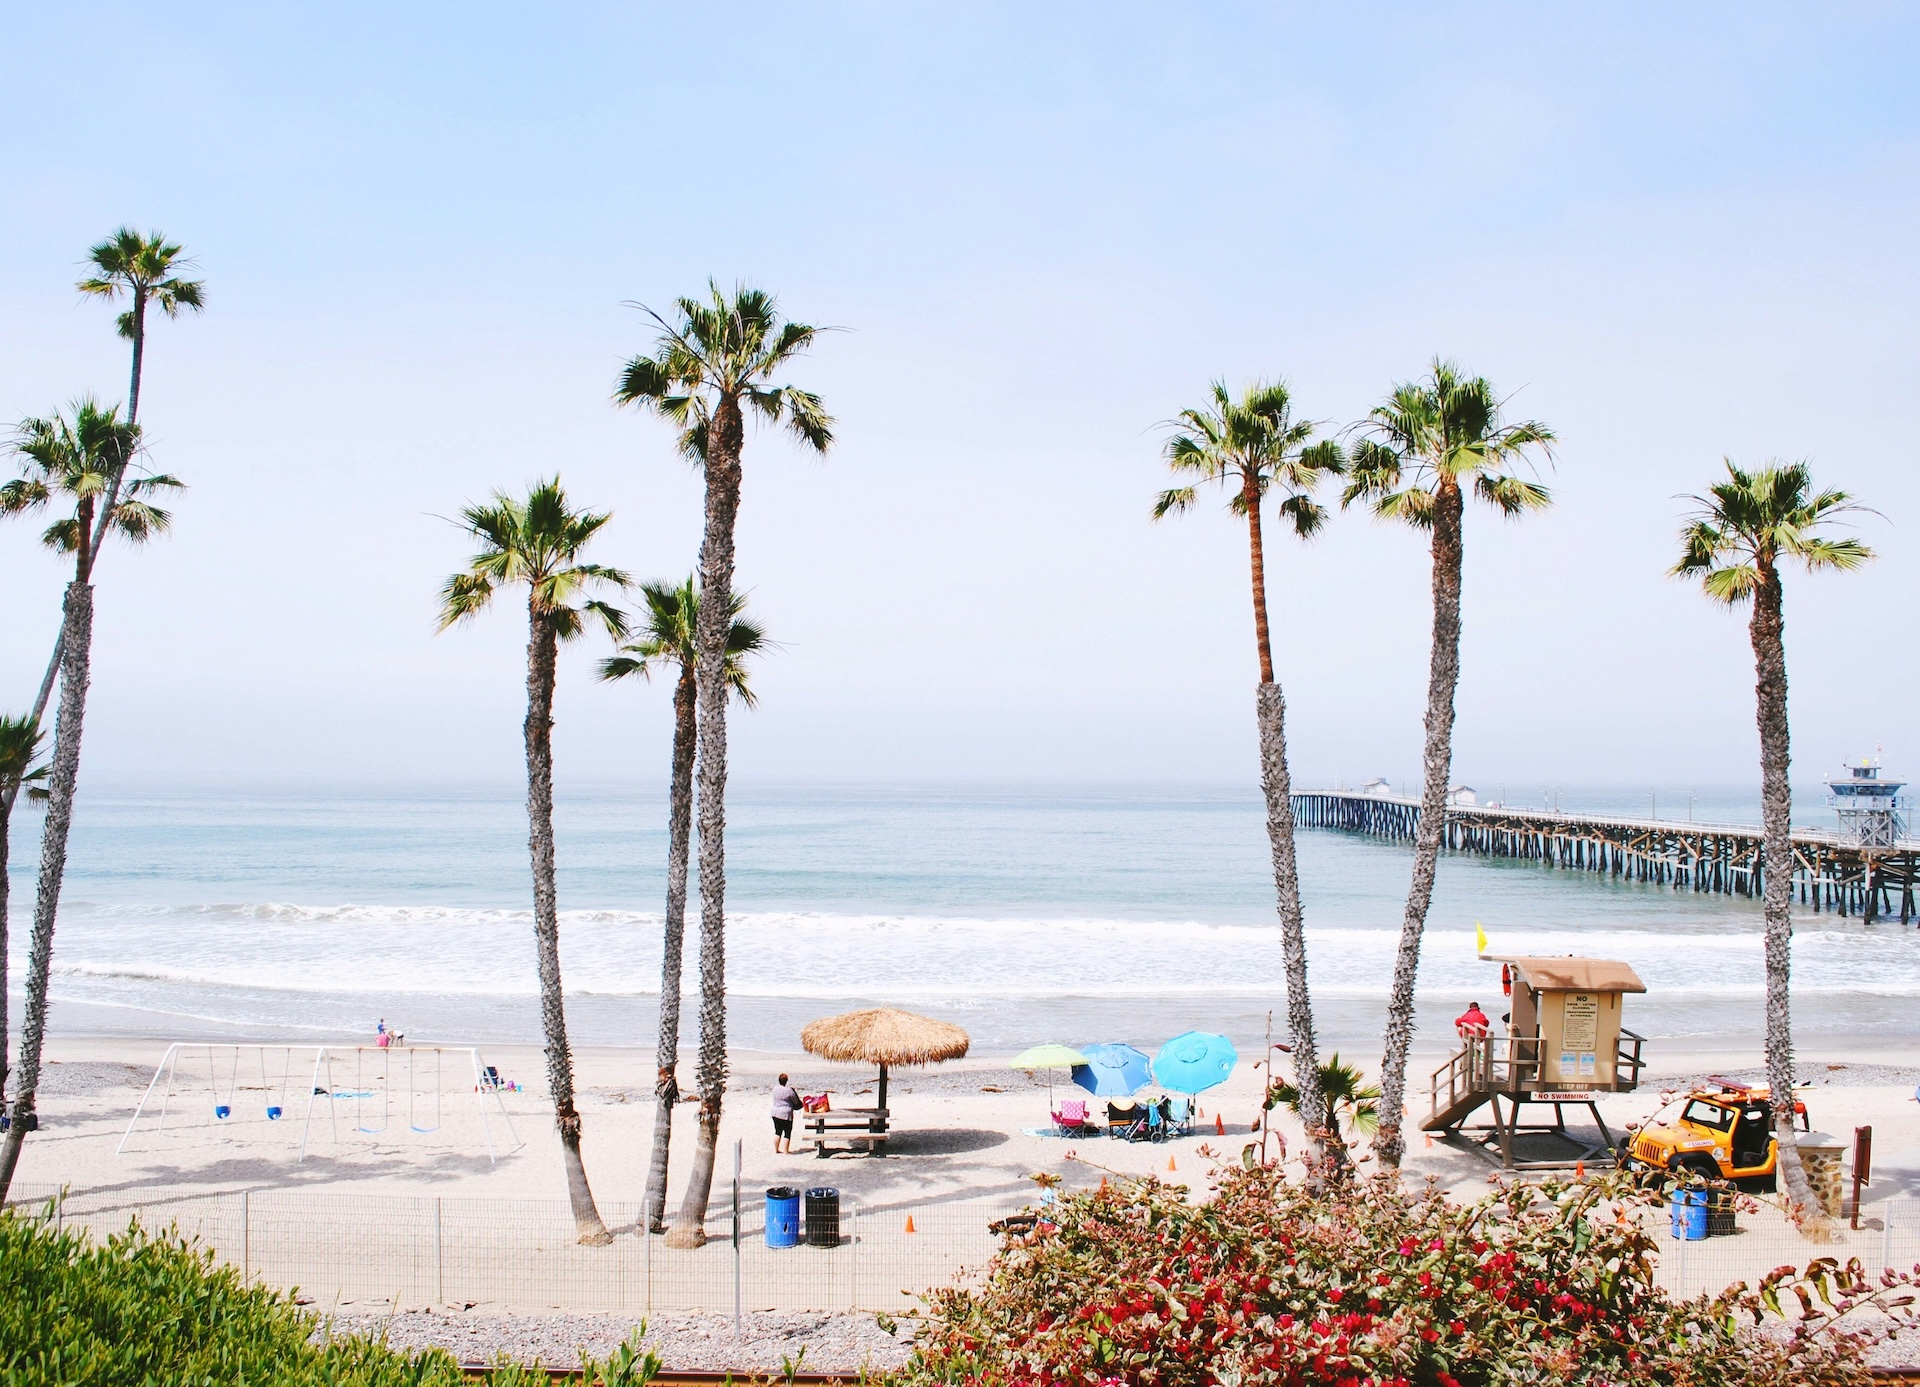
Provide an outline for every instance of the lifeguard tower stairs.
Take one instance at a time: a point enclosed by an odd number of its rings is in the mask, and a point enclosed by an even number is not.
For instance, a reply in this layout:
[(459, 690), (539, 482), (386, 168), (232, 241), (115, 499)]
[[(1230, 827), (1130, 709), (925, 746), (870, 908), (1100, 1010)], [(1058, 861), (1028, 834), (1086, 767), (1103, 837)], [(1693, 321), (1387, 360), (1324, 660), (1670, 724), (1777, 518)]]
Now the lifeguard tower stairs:
[[(1500, 963), (1510, 1006), (1506, 1035), (1463, 1034), (1460, 1048), (1430, 1076), (1430, 1112), (1421, 1127), (1512, 1171), (1566, 1169), (1587, 1161), (1610, 1160), (1617, 1146), (1599, 1111), (1597, 1096), (1635, 1090), (1643, 1067), (1643, 1037), (1620, 1026), (1623, 994), (1647, 990), (1628, 964), (1608, 959), (1482, 956), (1483, 961)], [(1586, 1108), (1598, 1133), (1598, 1142), (1578, 1138), (1567, 1126), (1566, 1108)], [(1529, 1111), (1549, 1104), (1554, 1112), (1550, 1123), (1527, 1120)], [(1485, 1106), (1492, 1121), (1469, 1127), (1465, 1123)]]

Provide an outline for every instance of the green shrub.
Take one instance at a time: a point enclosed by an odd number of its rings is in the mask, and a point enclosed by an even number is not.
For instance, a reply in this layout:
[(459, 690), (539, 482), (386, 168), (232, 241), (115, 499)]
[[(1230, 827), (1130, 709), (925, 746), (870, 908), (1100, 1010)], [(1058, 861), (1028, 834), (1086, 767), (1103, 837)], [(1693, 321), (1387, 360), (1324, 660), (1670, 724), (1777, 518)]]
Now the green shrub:
[[(316, 1321), (283, 1292), (244, 1284), (236, 1271), (172, 1234), (151, 1235), (137, 1227), (97, 1245), (78, 1233), (55, 1231), (47, 1220), (0, 1211), (0, 1387), (252, 1387), (455, 1387), (466, 1382), (455, 1360), (442, 1349), (407, 1354), (359, 1337), (313, 1342)], [(604, 1365), (589, 1363), (588, 1383), (605, 1387), (643, 1387), (658, 1370), (658, 1361), (629, 1344)], [(495, 1387), (530, 1387), (545, 1375), (509, 1366), (493, 1375)]]
[(1437, 1193), (1407, 1194), (1389, 1180), (1335, 1180), (1313, 1191), (1257, 1168), (1226, 1173), (1213, 1200), (1198, 1204), (1155, 1180), (1127, 1181), (1061, 1200), (1031, 1233), (1009, 1235), (980, 1289), (935, 1292), (906, 1377), (911, 1382), (1005, 1387), (1489, 1387), (1493, 1384), (1690, 1385), (1709, 1387), (1842, 1387), (1866, 1381), (1863, 1346), (1905, 1312), (1911, 1277), (1876, 1278), (1826, 1259), (1801, 1272), (1781, 1267), (1758, 1286), (1677, 1302), (1653, 1283), (1653, 1243), (1641, 1230), (1629, 1186), (1615, 1182), (1509, 1187), (1467, 1207)]

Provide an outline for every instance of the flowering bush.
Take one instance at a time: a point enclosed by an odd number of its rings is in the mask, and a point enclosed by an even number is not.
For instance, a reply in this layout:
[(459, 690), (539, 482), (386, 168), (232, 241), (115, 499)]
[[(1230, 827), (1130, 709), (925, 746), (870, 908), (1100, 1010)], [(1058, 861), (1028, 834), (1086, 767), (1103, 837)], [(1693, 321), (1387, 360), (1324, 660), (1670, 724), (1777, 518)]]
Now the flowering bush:
[[(1827, 1259), (1801, 1272), (1782, 1267), (1754, 1289), (1741, 1285), (1717, 1297), (1675, 1302), (1652, 1282), (1653, 1241), (1641, 1230), (1629, 1186), (1613, 1181), (1507, 1187), (1471, 1206), (1451, 1203), (1436, 1191), (1407, 1195), (1389, 1180), (1330, 1180), (1316, 1191), (1257, 1168), (1223, 1174), (1213, 1200), (1193, 1205), (1183, 1189), (1147, 1179), (1062, 1198), (1030, 1233), (1008, 1235), (981, 1289), (935, 1292), (906, 1378), (992, 1387), (1212, 1387), (1479, 1387), (1483, 1384), (1699, 1384), (1704, 1387), (1834, 1386), (1865, 1382), (1863, 1343), (1903, 1315), (1912, 1278), (1893, 1276), (1876, 1283)], [(1786, 1318), (1782, 1295), (1803, 1315)]]

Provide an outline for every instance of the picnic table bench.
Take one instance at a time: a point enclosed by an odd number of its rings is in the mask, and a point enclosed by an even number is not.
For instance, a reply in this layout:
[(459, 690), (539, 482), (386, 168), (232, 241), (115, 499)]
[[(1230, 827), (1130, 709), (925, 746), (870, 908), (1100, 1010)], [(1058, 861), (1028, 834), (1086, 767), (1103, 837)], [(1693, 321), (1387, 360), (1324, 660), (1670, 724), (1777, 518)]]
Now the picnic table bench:
[(815, 1141), (817, 1158), (826, 1158), (831, 1152), (836, 1141), (849, 1150), (863, 1150), (870, 1156), (884, 1156), (888, 1131), (888, 1111), (884, 1107), (822, 1112), (803, 1114), (804, 1131)]

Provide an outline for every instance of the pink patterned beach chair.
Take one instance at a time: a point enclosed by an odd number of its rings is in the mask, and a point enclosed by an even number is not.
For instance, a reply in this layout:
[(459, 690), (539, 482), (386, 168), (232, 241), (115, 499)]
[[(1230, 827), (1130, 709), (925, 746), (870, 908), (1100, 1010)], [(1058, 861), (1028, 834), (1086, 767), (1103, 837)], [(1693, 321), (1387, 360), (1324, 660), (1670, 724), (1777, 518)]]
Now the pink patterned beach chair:
[(1085, 1100), (1062, 1100), (1060, 1110), (1051, 1113), (1057, 1135), (1068, 1136), (1080, 1133), (1087, 1129), (1088, 1107)]

